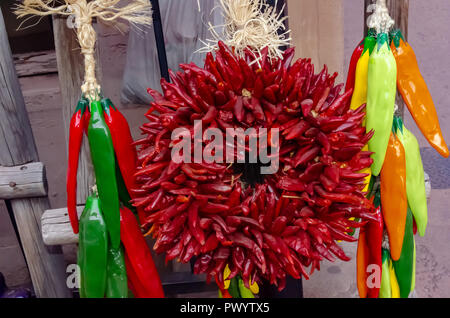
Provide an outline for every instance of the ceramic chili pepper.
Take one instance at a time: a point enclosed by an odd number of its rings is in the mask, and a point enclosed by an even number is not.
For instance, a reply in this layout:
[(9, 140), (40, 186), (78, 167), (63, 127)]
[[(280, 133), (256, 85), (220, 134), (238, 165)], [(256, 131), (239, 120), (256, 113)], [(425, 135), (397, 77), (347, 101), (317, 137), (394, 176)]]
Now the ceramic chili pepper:
[(413, 217), (410, 209), (408, 209), (407, 219), (405, 229), (405, 233), (401, 255), (398, 261), (393, 261), (393, 267), (394, 267), (398, 283), (400, 290), (400, 298), (408, 298), (411, 291), (413, 274), (414, 262), (414, 245), (413, 224)]
[(378, 176), (381, 170), (384, 160), (387, 147), (392, 126), (394, 111), (396, 92), (397, 67), (395, 59), (389, 47), (389, 36), (385, 33), (377, 34), (377, 45), (370, 57), (368, 69), (367, 100), (367, 106), (366, 110), (367, 114), (366, 125), (367, 132), (374, 131), (374, 135), (369, 141), (369, 150), (374, 153), (372, 157), (374, 161), (371, 167), (373, 175)]
[(392, 260), (390, 260), (389, 263), (389, 268), (391, 287), (391, 292), (392, 298), (400, 298), (400, 290), (393, 264)]
[[(131, 135), (130, 128), (126, 119), (122, 114), (113, 104), (109, 98), (104, 98), (100, 101), (103, 109), (105, 121), (109, 129), (115, 152), (117, 164), (120, 170), (115, 172), (118, 178), (122, 178), (128, 191), (128, 196), (122, 187), (122, 194), (121, 198), (127, 199), (129, 197), (134, 198), (135, 196), (132, 190), (137, 188), (134, 174), (136, 170), (137, 162), (137, 157), (135, 149), (133, 145), (133, 139)], [(142, 222), (144, 215), (143, 210), (139, 208), (137, 209), (140, 220)], [(122, 200), (127, 207), (131, 208), (131, 205)], [(120, 171), (121, 177), (117, 174)]]
[(392, 298), (391, 282), (389, 266), (390, 258), (390, 254), (389, 250), (383, 248), (382, 253), (382, 273), (380, 290), (379, 294), (379, 298)]
[(355, 83), (354, 90), (351, 101), (350, 109), (356, 109), (367, 102), (367, 91), (368, 71), (369, 59), (376, 45), (377, 41), (373, 35), (368, 35), (364, 40), (364, 48), (360, 58), (357, 62), (355, 74)]
[[(373, 34), (369, 34), (364, 40), (364, 48), (361, 56), (357, 62), (355, 73), (355, 80), (354, 91), (352, 96), (350, 108), (353, 109), (357, 109), (362, 105), (367, 103), (367, 93), (368, 73), (368, 69), (369, 59), (377, 42)], [(367, 173), (368, 175), (365, 179), (366, 186), (364, 187), (363, 192), (367, 192), (372, 174), (370, 166), (360, 171), (362, 173)], [(368, 145), (363, 147), (362, 151), (368, 151), (369, 149)]]
[(367, 267), (369, 264), (369, 254), (368, 247), (366, 239), (366, 232), (365, 228), (361, 228), (359, 233), (356, 262), (357, 268), (357, 287), (359, 294), (360, 298), (367, 298), (368, 292), (367, 281), (366, 283), (367, 275)]
[(76, 207), (77, 173), (79, 159), (79, 155), (81, 148), (83, 136), (83, 132), (85, 128), (85, 117), (84, 115), (89, 106), (89, 99), (83, 98), (78, 101), (76, 109), (71, 119), (69, 129), (69, 146), (68, 157), (67, 180), (67, 204), (68, 214), (74, 234), (78, 234), (78, 217)]
[(402, 144), (395, 134), (391, 132), (389, 142), (383, 167), (381, 171), (380, 183), (380, 187), (382, 207), (382, 213), (383, 217), (389, 237), (389, 243), (392, 260), (397, 260), (400, 258), (405, 230), (406, 216), (408, 203), (407, 198), (406, 177), (406, 162), (405, 151)]
[(238, 285), (239, 291), (241, 298), (255, 298), (254, 294), (252, 293), (250, 289), (249, 289), (245, 286), (243, 281), (241, 277), (238, 277)]
[(127, 275), (125, 263), (124, 254), (122, 246), (120, 246), (117, 250), (110, 245), (108, 249), (107, 264), (106, 293), (107, 298), (128, 298), (128, 288)]
[[(379, 266), (377, 267), (380, 271), (382, 268), (382, 251), (383, 229), (383, 221), (381, 213), (381, 198), (378, 190), (374, 198), (375, 213), (377, 220), (375, 221), (371, 220), (367, 223), (366, 228), (366, 240), (368, 248), (368, 260), (369, 264)], [(380, 286), (372, 287), (368, 287), (367, 298), (378, 298), (379, 294), (379, 290)]]
[(227, 289), (230, 294), (233, 298), (241, 298), (241, 295), (240, 295), (238, 283), (239, 283), (238, 278), (239, 277), (233, 277), (230, 281), (228, 289)]
[(355, 77), (356, 69), (358, 61), (359, 60), (364, 49), (364, 40), (362, 40), (354, 50), (351, 57), (349, 67), (346, 84), (345, 87), (345, 91), (347, 91), (351, 88), (355, 88)]
[(102, 211), (103, 207), (97, 195), (93, 194), (87, 198), (85, 208), (80, 218), (79, 248), (78, 251), (78, 264), (80, 268), (80, 296), (84, 298), (102, 298), (105, 296), (107, 276), (107, 262), (108, 238), (106, 226)]
[(154, 263), (148, 246), (145, 240), (135, 217), (129, 209), (123, 207), (120, 209), (121, 237), (125, 250), (131, 265), (141, 285), (144, 286), (145, 290), (150, 297), (159, 298), (163, 298), (164, 295), (160, 279)]
[(106, 223), (112, 246), (118, 249), (120, 242), (120, 226), (119, 199), (115, 168), (115, 154), (110, 132), (104, 118), (103, 111), (100, 101), (95, 101), (91, 103), (91, 117), (88, 129), (88, 136), (92, 161), (93, 163), (99, 197), (102, 202), (102, 209), (104, 217)]
[(427, 212), (427, 202), (423, 167), (419, 145), (415, 137), (403, 124), (401, 118), (397, 117), (395, 118), (397, 130), (397, 135), (405, 150), (406, 168), (406, 188), (409, 207), (414, 215), (414, 219), (417, 225), (418, 231), (420, 236), (424, 236), (425, 234), (428, 219)]
[(420, 72), (416, 56), (412, 48), (404, 39), (400, 30), (396, 30), (391, 33), (392, 40), (391, 49), (396, 60), (398, 69), (397, 85), (400, 93), (411, 114), (421, 131), (432, 147), (436, 149), (441, 156), (449, 158), (449, 150), (442, 134), (436, 110), (432, 98), (425, 81)]
[(133, 294), (134, 298), (148, 298), (152, 297), (152, 295), (145, 287), (141, 282), (134, 270), (132, 265), (126, 252), (125, 250), (124, 254), (125, 266), (126, 266), (127, 280), (128, 287)]

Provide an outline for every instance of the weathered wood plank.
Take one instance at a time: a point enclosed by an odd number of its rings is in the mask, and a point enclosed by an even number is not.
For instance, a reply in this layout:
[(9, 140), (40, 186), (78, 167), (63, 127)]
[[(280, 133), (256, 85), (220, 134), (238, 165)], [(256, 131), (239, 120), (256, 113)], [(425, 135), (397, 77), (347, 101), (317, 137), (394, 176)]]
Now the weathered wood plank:
[[(55, 43), (55, 47), (62, 100), (62, 109), (66, 142), (66, 149), (68, 149), (69, 129), (70, 120), (81, 94), (81, 87), (84, 76), (84, 60), (74, 30), (67, 27), (66, 18), (59, 16), (53, 16), (53, 26)], [(87, 139), (84, 138), (79, 162), (77, 182), (77, 200), (78, 204), (84, 204), (89, 192), (90, 187), (94, 184), (94, 176)]]
[(11, 199), (46, 196), (48, 190), (44, 163), (39, 162), (35, 162), (27, 164), (11, 167), (6, 167), (0, 166), (0, 199)]
[(53, 73), (57, 73), (56, 53), (52, 50), (53, 51), (47, 51), (35, 52), (19, 54), (14, 54), (13, 57), (18, 77), (30, 76)]
[(318, 0), (314, 1), (306, 0), (287, 0), (287, 14), (289, 17), (289, 27), (291, 31), (292, 40), (291, 45), (296, 47), (296, 58), (311, 58), (317, 72), (326, 63), (330, 72), (339, 72), (338, 82), (344, 82), (344, 42), (343, 19), (343, 0)]
[[(43, 214), (41, 218), (42, 230), (42, 236), (43, 240), (46, 245), (61, 245), (78, 243), (78, 234), (74, 234), (72, 229), (68, 215), (67, 208), (58, 209), (46, 210)], [(77, 208), (78, 216), (80, 217), (84, 207), (79, 205)]]
[[(0, 165), (11, 166), (23, 164), (39, 160), (30, 123), (11, 54), (2, 13), (0, 8)], [(48, 198), (14, 199), (10, 201), (33, 284), (37, 297), (71, 297), (66, 285), (65, 265), (60, 247), (56, 246), (51, 248), (45, 246), (42, 239), (40, 228), (40, 219), (43, 211), (49, 208)]]

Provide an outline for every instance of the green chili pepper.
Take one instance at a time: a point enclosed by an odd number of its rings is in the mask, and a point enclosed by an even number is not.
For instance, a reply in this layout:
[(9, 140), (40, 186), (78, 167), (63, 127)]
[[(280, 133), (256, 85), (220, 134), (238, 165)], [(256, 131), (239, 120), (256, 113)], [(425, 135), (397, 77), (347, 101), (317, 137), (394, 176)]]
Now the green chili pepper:
[(88, 136), (91, 154), (99, 197), (102, 203), (102, 209), (104, 217), (106, 223), (112, 246), (118, 249), (120, 242), (120, 225), (119, 198), (116, 177), (115, 154), (110, 132), (104, 119), (103, 110), (99, 101), (95, 101), (91, 103), (91, 116), (88, 128)]
[(384, 160), (392, 127), (393, 118), (396, 93), (396, 86), (397, 68), (395, 59), (389, 47), (389, 38), (387, 33), (380, 33), (377, 38), (377, 47), (372, 53), (369, 60), (368, 73), (367, 104), (367, 116), (366, 125), (367, 133), (374, 129), (374, 135), (369, 141), (369, 150), (374, 153), (372, 157), (374, 161), (371, 168), (373, 175), (378, 176), (381, 170)]
[(87, 198), (85, 208), (79, 220), (79, 239), (78, 264), (80, 268), (80, 296), (88, 298), (103, 298), (105, 294), (106, 284), (106, 279), (108, 240), (106, 225), (103, 218), (101, 210), (101, 204), (99, 199), (96, 195), (92, 195)]
[(107, 298), (127, 298), (128, 294), (127, 276), (126, 271), (123, 249), (121, 245), (118, 249), (116, 249), (110, 246), (108, 249), (107, 270), (106, 295)]
[(239, 291), (239, 285), (238, 278), (236, 277), (232, 277), (234, 278), (230, 279), (230, 284), (228, 288), (228, 291), (233, 298), (241, 298)]
[(401, 255), (398, 261), (393, 261), (393, 264), (397, 279), (400, 290), (400, 298), (407, 298), (411, 292), (413, 272), (414, 243), (413, 224), (413, 219), (412, 212), (408, 206), (407, 218), (405, 228), (405, 232)]
[(247, 288), (245, 286), (243, 281), (241, 277), (239, 277), (238, 280), (238, 286), (241, 298), (255, 298), (255, 297), (251, 291)]
[(383, 249), (382, 250), (382, 269), (381, 284), (379, 294), (379, 298), (392, 298), (391, 285), (390, 273), (389, 268), (390, 254), (389, 250)]
[(399, 138), (405, 150), (406, 170), (406, 186), (408, 203), (414, 216), (414, 220), (416, 221), (418, 231), (420, 236), (424, 236), (425, 234), (427, 223), (427, 202), (423, 167), (419, 145), (415, 136), (404, 126), (401, 118), (396, 116), (395, 123), (398, 138)]

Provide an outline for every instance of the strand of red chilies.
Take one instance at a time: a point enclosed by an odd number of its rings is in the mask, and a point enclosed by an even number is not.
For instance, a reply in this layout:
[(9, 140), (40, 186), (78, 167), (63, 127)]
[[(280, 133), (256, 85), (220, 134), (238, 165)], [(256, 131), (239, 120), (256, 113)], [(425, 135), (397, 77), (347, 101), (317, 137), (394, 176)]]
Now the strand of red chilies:
[[(249, 51), (245, 60), (235, 55), (221, 42), (214, 58), (210, 52), (206, 57), (204, 69), (192, 64), (180, 65), (182, 72), (170, 73), (172, 83), (160, 80), (164, 95), (149, 89), (154, 101), (146, 115), (149, 121), (140, 128), (146, 137), (134, 143), (138, 148), (138, 170), (135, 177), (139, 188), (133, 192), (134, 206), (145, 209), (145, 217), (140, 221), (145, 230), (156, 238), (154, 248), (157, 253), (165, 252), (167, 261), (175, 259), (185, 263), (195, 256), (195, 272), (215, 276), (221, 285), (226, 264), (231, 270), (230, 278), (240, 274), (248, 288), (249, 281), (267, 280), (283, 289), (287, 275), (309, 278), (305, 267), (311, 267), (309, 275), (320, 266), (321, 259), (335, 260), (335, 256), (345, 261), (349, 260), (335, 240), (356, 241), (349, 233), (375, 217), (372, 204), (362, 193), (365, 175), (357, 172), (372, 164), (371, 153), (360, 151), (371, 137), (363, 126), (365, 104), (356, 110), (349, 110), (351, 90), (339, 96), (343, 86), (334, 84), (337, 73), (330, 75), (326, 67), (318, 74), (314, 74), (314, 67), (310, 59), (300, 59), (291, 65), (295, 50), (289, 48), (282, 59), (269, 60), (265, 49), (261, 63), (253, 63), (253, 54)], [(280, 128), (280, 168), (276, 174), (265, 176), (263, 184), (245, 187), (229, 164), (185, 163), (177, 164), (171, 160), (171, 132), (178, 127), (187, 127), (192, 133), (194, 120), (202, 120), (204, 130), (210, 127), (221, 128)], [(351, 216), (361, 221), (350, 221)]]

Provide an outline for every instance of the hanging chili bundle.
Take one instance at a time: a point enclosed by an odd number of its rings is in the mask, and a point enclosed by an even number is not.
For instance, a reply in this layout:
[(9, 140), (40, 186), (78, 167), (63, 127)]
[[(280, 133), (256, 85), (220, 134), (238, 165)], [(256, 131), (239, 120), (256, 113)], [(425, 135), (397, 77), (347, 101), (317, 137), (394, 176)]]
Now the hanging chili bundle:
[[(228, 266), (231, 272), (227, 279), (240, 276), (245, 287), (264, 279), (283, 289), (287, 275), (297, 278), (309, 276), (305, 268), (310, 266), (310, 273), (320, 268), (320, 260), (349, 260), (336, 240), (355, 241), (349, 234), (353, 227), (361, 227), (369, 219), (377, 220), (372, 203), (365, 198), (363, 191), (365, 174), (358, 172), (372, 165), (371, 152), (361, 151), (373, 134), (362, 128), (365, 106), (350, 110), (351, 89), (340, 96), (342, 85), (335, 85), (336, 73), (330, 75), (326, 67), (316, 75), (310, 59), (300, 59), (291, 65), (294, 49), (286, 51), (282, 58), (268, 58), (266, 49), (262, 51), (262, 59), (255, 61), (255, 55), (248, 51), (245, 58), (239, 56), (220, 41), (215, 55), (207, 53), (204, 69), (192, 64), (182, 64), (180, 72), (170, 72), (171, 83), (161, 79), (162, 94), (149, 88), (154, 101), (146, 115), (149, 122), (140, 127), (145, 137), (135, 142), (138, 149), (137, 189), (133, 204), (146, 212), (144, 227), (156, 240), (154, 250), (158, 253), (166, 252), (166, 261), (175, 259), (185, 263), (196, 257), (194, 271), (216, 278), (220, 287), (224, 285), (224, 269)], [(202, 123), (203, 129), (218, 128), (223, 132), (228, 128), (255, 128), (257, 134), (263, 134), (261, 128), (280, 129), (279, 152), (272, 155), (279, 157), (280, 166), (276, 174), (260, 175), (258, 170), (262, 164), (225, 164), (224, 151), (222, 162), (208, 163), (204, 161), (176, 163), (171, 156), (171, 148), (181, 141), (171, 139), (172, 132), (180, 126), (193, 133), (195, 119)], [(209, 143), (201, 141), (201, 149), (207, 148)], [(195, 150), (193, 145), (188, 145), (192, 156)], [(360, 222), (348, 220), (352, 217), (361, 218)], [(269, 145), (273, 141), (269, 133)]]
[[(79, 237), (79, 261), (81, 273), (81, 281), (80, 292), (81, 297), (95, 297), (124, 298), (128, 297), (128, 286), (132, 287), (135, 297), (164, 297), (160, 280), (155, 269), (149, 251), (146, 255), (146, 262), (142, 263), (140, 254), (135, 252), (134, 246), (126, 239), (133, 235), (136, 242), (140, 242), (140, 248), (144, 249), (146, 245), (143, 235), (136, 220), (126, 222), (122, 226), (119, 212), (120, 204), (131, 207), (130, 202), (133, 193), (131, 189), (135, 188), (135, 172), (137, 159), (128, 124), (123, 116), (113, 105), (109, 99), (104, 99), (92, 102), (90, 113), (87, 107), (90, 102), (86, 99), (82, 99), (79, 104), (73, 117), (70, 133), (70, 141), (68, 177), (68, 194), (69, 214), (75, 231), (78, 225), (78, 219), (76, 213), (76, 183), (77, 163), (84, 130), (88, 136), (97, 184), (93, 195), (88, 198), (85, 210), (80, 220), (80, 227), (83, 229)], [(138, 268), (132, 270), (124, 264), (126, 260)], [(132, 229), (124, 232), (129, 234), (124, 237), (122, 227), (130, 228), (130, 223)], [(106, 239), (102, 239), (101, 233), (109, 234)], [(120, 242), (126, 240), (125, 251)], [(137, 213), (141, 214), (142, 210), (138, 208)], [(147, 276), (141, 274), (148, 270)], [(147, 287), (150, 280), (151, 288)], [(133, 275), (136, 271), (140, 275)]]

